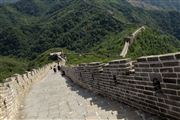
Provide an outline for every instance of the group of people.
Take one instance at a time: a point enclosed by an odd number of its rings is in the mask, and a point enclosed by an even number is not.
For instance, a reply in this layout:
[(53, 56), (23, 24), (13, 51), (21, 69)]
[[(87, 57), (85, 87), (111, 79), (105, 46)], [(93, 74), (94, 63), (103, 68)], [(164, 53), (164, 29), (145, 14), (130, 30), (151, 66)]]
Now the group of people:
[(55, 74), (57, 71), (61, 71), (61, 67), (58, 63), (58, 65), (54, 65), (54, 67), (51, 66), (51, 70), (52, 68)]
[(65, 75), (65, 71), (62, 70), (60, 64), (56, 64), (58, 65), (51, 66), (51, 69), (55, 72), (53, 73), (57, 73), (59, 71), (63, 77)]

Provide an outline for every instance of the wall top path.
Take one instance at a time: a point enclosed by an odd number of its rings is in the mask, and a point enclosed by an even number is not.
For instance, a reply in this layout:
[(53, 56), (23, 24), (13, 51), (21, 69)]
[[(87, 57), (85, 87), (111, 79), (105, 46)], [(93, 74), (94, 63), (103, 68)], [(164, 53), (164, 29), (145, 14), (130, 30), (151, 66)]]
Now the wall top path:
[(32, 84), (40, 80), (46, 75), (49, 70), (51, 64), (49, 64), (41, 68), (36, 70), (34, 69), (31, 71), (25, 71), (25, 73), (21, 75), (19, 74), (15, 74), (11, 77), (6, 79), (3, 83), (0, 83), (0, 120), (12, 120), (16, 118), (17, 116), (18, 111), (21, 105), (21, 103), (25, 95), (31, 87)]

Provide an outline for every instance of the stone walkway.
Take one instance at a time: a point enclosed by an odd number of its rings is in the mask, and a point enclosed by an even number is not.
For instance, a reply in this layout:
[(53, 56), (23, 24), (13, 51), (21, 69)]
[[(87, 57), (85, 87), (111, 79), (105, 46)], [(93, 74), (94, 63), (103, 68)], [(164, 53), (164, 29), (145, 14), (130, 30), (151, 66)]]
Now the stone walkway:
[(20, 116), (19, 119), (29, 120), (29, 119), (33, 120), (36, 119), (41, 120), (48, 119), (87, 119), (85, 120), (94, 119), (110, 119), (131, 120), (160, 120), (157, 118), (144, 113), (142, 114), (138, 111), (123, 104), (116, 102), (95, 94), (84, 89), (72, 83), (71, 81), (64, 78), (58, 73), (54, 74), (51, 70), (46, 77), (41, 81), (33, 86), (31, 90), (25, 99), (24, 104), (21, 108), (20, 112)]

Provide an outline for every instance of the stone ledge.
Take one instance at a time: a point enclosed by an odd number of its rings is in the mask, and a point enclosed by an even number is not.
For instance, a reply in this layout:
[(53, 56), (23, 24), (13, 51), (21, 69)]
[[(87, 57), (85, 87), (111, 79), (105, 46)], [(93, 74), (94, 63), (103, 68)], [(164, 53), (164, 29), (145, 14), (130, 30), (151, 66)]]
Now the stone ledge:
[(39, 80), (38, 78), (41, 78), (45, 76), (50, 67), (49, 66), (51, 65), (47, 65), (42, 68), (37, 70), (33, 69), (32, 71), (28, 72), (28, 71), (24, 74), (23, 75), (15, 74), (11, 77), (6, 79), (4, 83), (0, 83), (0, 113), (1, 115), (0, 120), (9, 119), (16, 119), (16, 116), (18, 112), (18, 108), (19, 108), (24, 95), (27, 93), (33, 83)]

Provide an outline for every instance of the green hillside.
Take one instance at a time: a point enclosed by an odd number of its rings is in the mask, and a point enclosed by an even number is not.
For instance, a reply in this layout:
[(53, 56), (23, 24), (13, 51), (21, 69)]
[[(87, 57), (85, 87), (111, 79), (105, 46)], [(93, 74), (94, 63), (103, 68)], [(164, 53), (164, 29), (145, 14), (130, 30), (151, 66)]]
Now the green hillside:
[(175, 37), (168, 35), (162, 34), (158, 32), (155, 30), (149, 29), (147, 29), (139, 35), (135, 41), (130, 47), (127, 58), (128, 57), (135, 58), (143, 56), (152, 55), (156, 55), (160, 54), (171, 53), (175, 52), (180, 51), (180, 46), (179, 48), (180, 43), (179, 39), (178, 41)]
[(99, 62), (97, 61), (106, 62), (114, 59), (121, 58), (119, 57), (108, 57), (104, 55), (101, 55), (97, 53), (79, 54), (80, 53), (73, 52), (66, 49), (58, 48), (54, 48), (49, 50), (48, 50), (39, 55), (38, 56), (37, 58), (31, 61), (25, 60), (21, 58), (21, 59), (13, 57), (1, 56), (0, 57), (0, 83), (2, 82), (7, 78), (12, 76), (17, 73), (19, 74), (23, 74), (26, 71), (32, 70), (32, 69), (41, 67), (45, 65), (57, 60), (52, 57), (50, 57), (50, 53), (55, 52), (59, 52), (63, 51), (66, 54), (67, 58), (67, 64), (70, 65), (74, 65), (82, 63)]
[(134, 7), (125, 0), (120, 1), (118, 0), (108, 1), (110, 0), (58, 0), (54, 1), (44, 0), (22, 0), (14, 4), (6, 5), (0, 7), (0, 38), (0, 55), (14, 55), (19, 56), (28, 57), (32, 59), (36, 58), (38, 54), (51, 48), (61, 47), (66, 48), (73, 51), (80, 52), (87, 52), (101, 43), (106, 41), (108, 37), (112, 39), (114, 34), (120, 34), (125, 30), (131, 28), (131, 26), (136, 26), (136, 28), (144, 24), (152, 28), (156, 28), (160, 31), (174, 36), (179, 39), (180, 38), (179, 34), (180, 18), (180, 13), (176, 12), (156, 11), (149, 11)]
[[(14, 56), (26, 59), (32, 62), (27, 62), (29, 68), (42, 66), (52, 60), (48, 58), (49, 52), (56, 50), (58, 50), (53, 48), (63, 48), (68, 50), (68, 64), (76, 64), (84, 62), (101, 61), (106, 61), (119, 58), (119, 55), (123, 47), (124, 41), (122, 40), (136, 29), (142, 25), (146, 25), (148, 29), (140, 35), (131, 47), (127, 57), (135, 58), (144, 55), (158, 54), (179, 51), (180, 41), (179, 43), (180, 35), (180, 13), (176, 11), (162, 10), (146, 10), (142, 8), (135, 7), (125, 0), (21, 0), (13, 4), (0, 4), (0, 56)], [(24, 69), (24, 65), (20, 67)]]
[(24, 60), (15, 58), (13, 57), (6, 57), (0, 56), (0, 82), (4, 82), (2, 81), (7, 78), (8, 77), (9, 77), (14, 74), (17, 73), (21, 74), (25, 72), (28, 68), (28, 64), (27, 64), (28, 62)]

